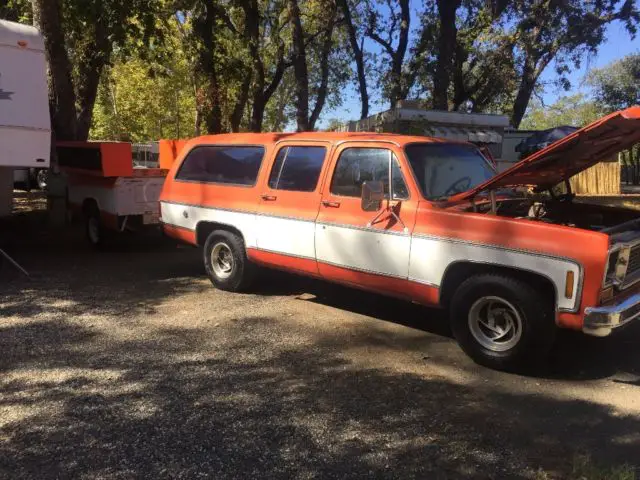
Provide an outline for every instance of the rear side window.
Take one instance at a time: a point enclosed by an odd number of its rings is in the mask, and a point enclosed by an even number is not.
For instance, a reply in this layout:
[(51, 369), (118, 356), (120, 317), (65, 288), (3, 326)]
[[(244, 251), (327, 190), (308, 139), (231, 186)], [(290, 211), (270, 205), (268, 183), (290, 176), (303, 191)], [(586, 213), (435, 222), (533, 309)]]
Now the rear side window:
[(341, 154), (336, 165), (330, 191), (335, 195), (351, 197), (361, 197), (362, 183), (366, 181), (383, 181), (384, 192), (388, 199), (389, 189), (389, 162), (392, 161), (393, 193), (393, 200), (409, 199), (409, 192), (407, 187), (396, 156), (389, 150), (377, 148), (354, 148), (344, 149)]
[(286, 146), (279, 150), (269, 178), (269, 188), (279, 190), (283, 190), (307, 192), (315, 191), (326, 154), (326, 148), (317, 146)]
[(231, 184), (249, 186), (255, 185), (260, 167), (264, 156), (265, 149), (261, 146), (199, 146), (190, 151), (184, 160), (176, 176), (176, 180), (208, 183)]

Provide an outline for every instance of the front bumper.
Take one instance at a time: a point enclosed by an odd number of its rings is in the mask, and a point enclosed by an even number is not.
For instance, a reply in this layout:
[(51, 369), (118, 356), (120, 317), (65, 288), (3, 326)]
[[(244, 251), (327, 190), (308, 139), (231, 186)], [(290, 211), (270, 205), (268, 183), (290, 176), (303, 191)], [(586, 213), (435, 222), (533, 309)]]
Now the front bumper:
[(603, 337), (611, 334), (612, 330), (640, 318), (640, 292), (632, 295), (614, 304), (586, 309), (583, 330), (584, 333), (595, 336)]

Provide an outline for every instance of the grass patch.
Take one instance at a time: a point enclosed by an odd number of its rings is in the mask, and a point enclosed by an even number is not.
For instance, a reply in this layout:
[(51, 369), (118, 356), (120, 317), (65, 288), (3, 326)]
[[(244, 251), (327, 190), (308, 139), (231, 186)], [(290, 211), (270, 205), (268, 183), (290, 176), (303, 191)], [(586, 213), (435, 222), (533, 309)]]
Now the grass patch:
[(573, 470), (571, 480), (636, 480), (635, 468), (629, 465), (624, 465), (611, 468), (604, 468), (593, 463), (589, 456), (577, 456), (574, 460)]
[[(589, 456), (585, 455), (579, 455), (574, 458), (571, 473), (568, 477), (562, 477), (568, 480), (637, 480), (636, 469), (630, 465), (626, 465), (611, 467), (605, 467), (595, 464)], [(550, 480), (558, 478), (541, 470), (535, 475), (535, 480)]]

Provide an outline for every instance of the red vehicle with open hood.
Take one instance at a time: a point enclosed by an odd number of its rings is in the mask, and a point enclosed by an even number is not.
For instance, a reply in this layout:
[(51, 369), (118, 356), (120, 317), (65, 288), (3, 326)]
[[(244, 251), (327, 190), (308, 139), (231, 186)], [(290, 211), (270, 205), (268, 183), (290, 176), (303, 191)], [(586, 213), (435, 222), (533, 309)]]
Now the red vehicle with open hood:
[(257, 264), (337, 282), (449, 310), (453, 333), (464, 350), (477, 362), (496, 368), (510, 369), (545, 358), (559, 327), (602, 336), (640, 316), (640, 215), (635, 211), (574, 203), (571, 192), (555, 193), (554, 187), (605, 158), (640, 141), (640, 107), (633, 107), (601, 119), (540, 151), (500, 175), (474, 145), (433, 138), (360, 133), (235, 134), (199, 137), (188, 143), (168, 175), (161, 196), (161, 219), (167, 234), (204, 248), (205, 269), (216, 287), (234, 292), (248, 287)]

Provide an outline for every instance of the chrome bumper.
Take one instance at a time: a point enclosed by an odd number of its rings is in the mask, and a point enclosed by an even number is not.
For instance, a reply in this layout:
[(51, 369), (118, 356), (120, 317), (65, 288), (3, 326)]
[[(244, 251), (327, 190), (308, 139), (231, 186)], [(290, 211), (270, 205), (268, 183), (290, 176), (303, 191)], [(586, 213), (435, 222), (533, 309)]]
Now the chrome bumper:
[(615, 328), (620, 327), (636, 319), (640, 319), (640, 293), (637, 293), (616, 304), (606, 306), (589, 308), (585, 309), (585, 317), (584, 321), (583, 332), (590, 335), (602, 337), (609, 335)]

